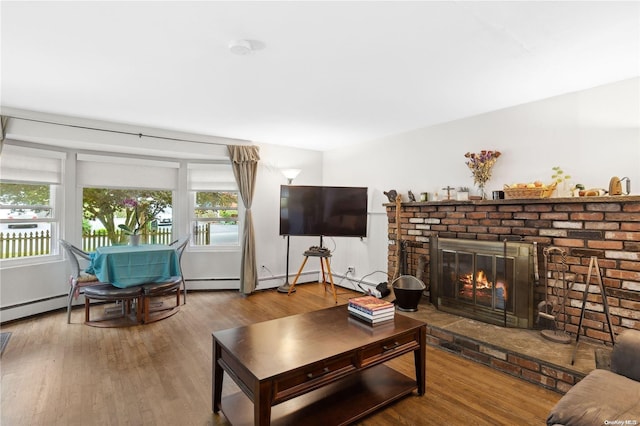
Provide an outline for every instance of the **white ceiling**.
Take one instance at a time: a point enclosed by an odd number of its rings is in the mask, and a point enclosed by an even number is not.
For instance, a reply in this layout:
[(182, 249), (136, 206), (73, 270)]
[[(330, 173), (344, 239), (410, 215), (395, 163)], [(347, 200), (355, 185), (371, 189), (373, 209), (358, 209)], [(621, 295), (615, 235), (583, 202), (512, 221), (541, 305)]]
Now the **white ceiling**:
[[(1, 105), (6, 107), (321, 150), (325, 150), (625, 79), (640, 76), (640, 2), (595, 2), (553, 1), (510, 2), (458, 1), (428, 2), (265, 2), (168, 2), (21, 2), (1, 1)], [(235, 56), (228, 51), (229, 41), (250, 38), (258, 49), (248, 56)]]

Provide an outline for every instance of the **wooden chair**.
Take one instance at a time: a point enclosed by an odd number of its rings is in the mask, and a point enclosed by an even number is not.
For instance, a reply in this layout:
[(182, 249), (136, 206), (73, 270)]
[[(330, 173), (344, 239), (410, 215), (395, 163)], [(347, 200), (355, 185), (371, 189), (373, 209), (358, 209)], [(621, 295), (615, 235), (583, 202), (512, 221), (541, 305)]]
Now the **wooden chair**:
[(84, 293), (83, 288), (89, 286), (99, 284), (101, 284), (96, 276), (94, 275), (84, 273), (83, 268), (79, 265), (82, 263), (88, 263), (90, 260), (90, 254), (84, 251), (64, 240), (60, 239), (59, 242), (65, 251), (66, 252), (66, 256), (71, 266), (71, 270), (72, 272), (69, 281), (70, 286), (69, 288), (67, 310), (67, 323), (70, 324), (71, 311), (73, 299), (77, 299), (80, 294)]

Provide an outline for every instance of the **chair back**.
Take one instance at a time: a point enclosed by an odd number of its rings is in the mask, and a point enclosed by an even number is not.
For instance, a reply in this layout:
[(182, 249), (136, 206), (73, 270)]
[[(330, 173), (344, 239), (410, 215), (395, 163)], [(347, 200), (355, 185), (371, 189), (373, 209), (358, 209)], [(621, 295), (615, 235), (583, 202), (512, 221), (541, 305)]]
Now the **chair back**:
[(190, 240), (190, 234), (180, 239), (174, 241), (169, 245), (176, 248), (176, 252), (178, 253), (179, 261), (181, 261), (182, 256), (187, 245)]
[(72, 271), (73, 277), (77, 279), (81, 275), (82, 269), (80, 265), (80, 260), (90, 262), (90, 254), (84, 251), (64, 240), (60, 239), (59, 241), (60, 245), (64, 248), (68, 259), (72, 267)]

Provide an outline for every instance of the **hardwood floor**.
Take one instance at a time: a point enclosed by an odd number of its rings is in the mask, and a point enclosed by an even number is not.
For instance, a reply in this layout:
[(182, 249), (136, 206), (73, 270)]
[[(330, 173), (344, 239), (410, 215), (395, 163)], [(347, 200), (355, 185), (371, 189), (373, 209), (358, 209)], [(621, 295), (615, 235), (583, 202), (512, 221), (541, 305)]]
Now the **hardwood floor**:
[[(82, 309), (74, 309), (71, 325), (66, 324), (66, 312), (57, 312), (3, 325), (1, 330), (13, 333), (1, 360), (1, 409), (0, 422), (3, 426), (32, 425), (229, 425), (223, 416), (211, 412), (211, 375), (212, 343), (211, 332), (241, 325), (334, 306), (332, 294), (324, 294), (319, 284), (296, 285), (297, 292), (289, 296), (269, 290), (246, 297), (235, 291), (191, 292), (187, 302), (175, 316), (151, 324), (126, 328), (95, 328), (84, 325)], [(427, 351), (427, 393), (422, 397), (412, 395), (362, 420), (359, 424), (365, 426), (410, 425), (543, 425), (550, 408), (560, 399), (560, 395), (430, 346)], [(390, 362), (390, 366), (409, 375), (413, 375), (413, 356), (409, 354)], [(239, 391), (232, 380), (225, 376), (223, 395)], [(355, 294), (341, 288), (338, 303), (343, 304)]]

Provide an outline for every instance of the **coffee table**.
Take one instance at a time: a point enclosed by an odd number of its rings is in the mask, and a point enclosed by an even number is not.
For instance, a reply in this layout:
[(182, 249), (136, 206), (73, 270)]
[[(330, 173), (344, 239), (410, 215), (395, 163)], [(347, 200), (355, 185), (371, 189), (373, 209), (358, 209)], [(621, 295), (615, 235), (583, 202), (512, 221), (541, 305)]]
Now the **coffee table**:
[[(415, 391), (420, 395), (425, 393), (426, 367), (426, 323), (396, 313), (393, 321), (372, 326), (350, 316), (346, 304), (330, 308), (220, 331), (213, 332), (213, 375), (212, 406), (215, 413), (221, 410), (233, 425), (276, 425), (280, 424), (335, 425), (349, 424), (394, 401)], [(410, 352), (414, 354), (415, 378), (411, 378), (388, 367), (385, 362)], [(222, 398), (223, 378), (225, 371), (242, 391)]]

